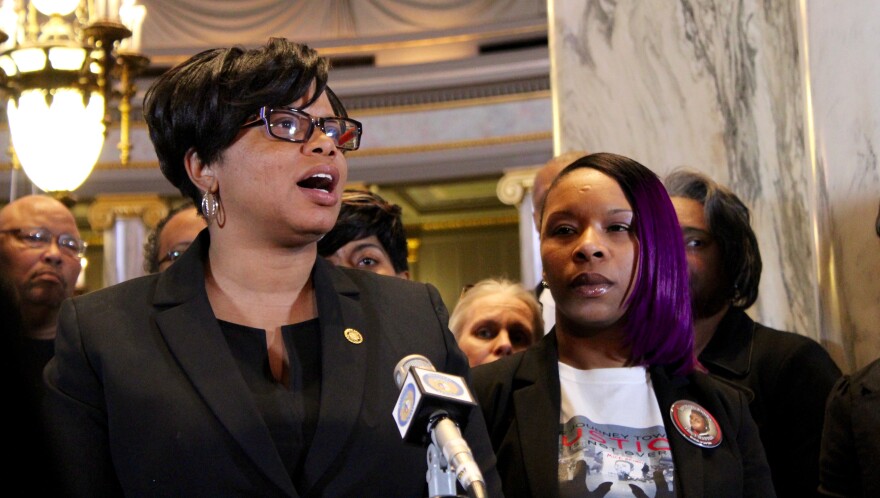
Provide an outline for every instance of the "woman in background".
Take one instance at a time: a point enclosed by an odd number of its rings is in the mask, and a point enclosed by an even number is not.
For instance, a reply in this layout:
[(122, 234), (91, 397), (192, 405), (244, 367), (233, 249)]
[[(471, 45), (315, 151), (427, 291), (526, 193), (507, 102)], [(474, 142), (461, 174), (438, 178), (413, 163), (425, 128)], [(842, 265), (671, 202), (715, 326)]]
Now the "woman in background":
[[(694, 371), (693, 334), (684, 247), (672, 203), (656, 175), (638, 162), (618, 155), (601, 153), (584, 156), (564, 169), (550, 187), (541, 210), (541, 254), (546, 281), (556, 303), (556, 325), (542, 341), (526, 351), (474, 369), (474, 386), (488, 425), (506, 497), (551, 496), (662, 497), (672, 496), (775, 497), (764, 452), (744, 392)], [(690, 430), (688, 416), (695, 408), (708, 415), (708, 431), (696, 437)], [(618, 462), (626, 462), (641, 470), (642, 479), (617, 480)]]
[(449, 324), (459, 346), (469, 359), (470, 366), (484, 364), (526, 349), (543, 336), (543, 323), (540, 305), (534, 295), (518, 284), (505, 279), (488, 278), (466, 287), (451, 315)]

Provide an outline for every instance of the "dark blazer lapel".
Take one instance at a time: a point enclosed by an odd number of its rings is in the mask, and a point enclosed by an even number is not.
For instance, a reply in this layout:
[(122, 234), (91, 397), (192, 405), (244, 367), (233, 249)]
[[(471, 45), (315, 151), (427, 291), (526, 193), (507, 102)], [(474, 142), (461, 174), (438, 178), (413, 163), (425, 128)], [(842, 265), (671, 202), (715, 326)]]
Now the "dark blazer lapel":
[(245, 452), (275, 485), (289, 496), (298, 496), (284, 465), (274, 447), (273, 441), (223, 336), (209, 303), (204, 289), (203, 256), (207, 254), (209, 239), (205, 230), (181, 259), (159, 277), (154, 303), (157, 308), (156, 323), (170, 350), (208, 406)]
[(523, 385), (514, 388), (513, 401), (526, 472), (532, 496), (556, 496), (558, 492), (558, 442), (561, 395), (558, 379), (558, 357), (555, 334), (552, 330), (544, 339), (525, 353), (521, 366), (514, 375), (514, 386)]
[[(312, 272), (320, 320), (321, 340), (322, 385), (318, 424), (305, 465), (305, 474), (307, 482), (314, 483), (331, 468), (352, 432), (360, 411), (363, 399), (367, 356), (369, 351), (379, 347), (379, 339), (370, 329), (362, 313), (357, 286), (341, 271), (332, 267), (319, 257)], [(356, 335), (348, 335), (344, 332), (350, 328), (360, 334), (363, 342), (357, 343)]]
[(676, 496), (686, 496), (690, 498), (699, 498), (703, 496), (703, 453), (704, 449), (690, 442), (678, 432), (671, 419), (670, 409), (674, 402), (685, 399), (695, 401), (686, 388), (690, 381), (682, 377), (669, 378), (665, 372), (659, 367), (650, 368), (652, 382), (666, 430), (675, 466), (675, 478)]

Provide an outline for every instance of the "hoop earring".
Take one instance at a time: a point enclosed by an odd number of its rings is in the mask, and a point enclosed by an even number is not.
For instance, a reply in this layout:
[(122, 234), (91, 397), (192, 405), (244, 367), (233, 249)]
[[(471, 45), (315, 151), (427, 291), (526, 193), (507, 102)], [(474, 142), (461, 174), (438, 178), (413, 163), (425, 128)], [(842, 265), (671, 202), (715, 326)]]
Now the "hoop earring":
[(205, 191), (202, 198), (201, 204), (202, 212), (209, 224), (216, 220), (219, 208), (219, 203), (216, 197), (209, 191)]

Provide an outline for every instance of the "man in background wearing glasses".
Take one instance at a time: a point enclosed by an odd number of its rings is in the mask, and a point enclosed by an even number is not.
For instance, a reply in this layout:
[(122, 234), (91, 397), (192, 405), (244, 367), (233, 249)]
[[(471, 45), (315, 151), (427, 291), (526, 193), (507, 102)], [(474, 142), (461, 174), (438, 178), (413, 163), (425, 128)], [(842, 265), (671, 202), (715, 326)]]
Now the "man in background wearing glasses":
[(0, 210), (0, 270), (13, 284), (19, 295), (23, 337), (22, 356), (25, 377), (38, 394), (42, 392), (42, 369), (53, 355), (57, 316), (63, 300), (73, 295), (77, 279), (81, 269), (81, 261), (86, 245), (81, 238), (73, 215), (64, 204), (48, 196), (30, 195), (13, 201)]

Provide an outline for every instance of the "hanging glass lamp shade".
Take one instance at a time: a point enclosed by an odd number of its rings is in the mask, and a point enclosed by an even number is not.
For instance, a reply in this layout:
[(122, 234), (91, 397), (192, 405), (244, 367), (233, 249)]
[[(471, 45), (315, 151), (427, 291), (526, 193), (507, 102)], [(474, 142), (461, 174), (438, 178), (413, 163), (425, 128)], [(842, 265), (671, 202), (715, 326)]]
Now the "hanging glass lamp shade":
[(99, 93), (93, 92), (85, 103), (80, 90), (68, 88), (54, 89), (49, 105), (44, 90), (37, 89), (23, 91), (17, 102), (9, 98), (7, 109), (12, 142), (24, 171), (35, 185), (45, 191), (72, 191), (79, 187), (90, 174), (101, 152), (104, 139), (104, 99)]
[(75, 10), (79, 3), (79, 0), (31, 0), (37, 10), (46, 15), (53, 15), (66, 16), (70, 14)]
[(118, 97), (120, 118), (120, 164), (128, 164), (131, 146), (129, 139), (130, 100), (136, 91), (132, 79), (150, 60), (131, 45), (124, 54), (119, 52), (120, 42), (133, 36), (133, 30), (140, 31), (146, 9), (134, 0), (63, 0), (3, 0), (0, 15), (0, 90), (4, 95), (13, 149), (24, 171), (33, 184), (46, 192), (72, 191), (78, 188), (90, 174), (102, 151), (107, 126), (113, 121), (112, 104)]

